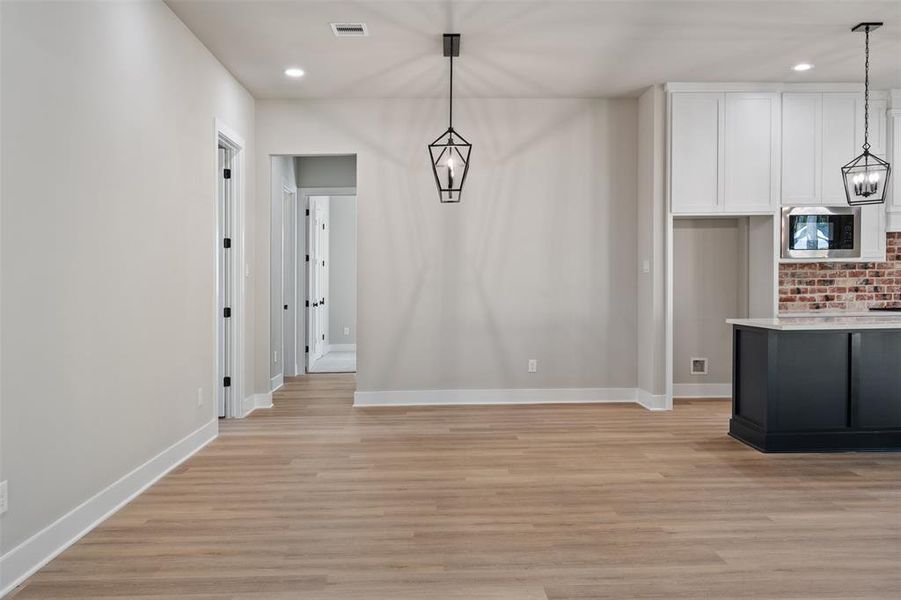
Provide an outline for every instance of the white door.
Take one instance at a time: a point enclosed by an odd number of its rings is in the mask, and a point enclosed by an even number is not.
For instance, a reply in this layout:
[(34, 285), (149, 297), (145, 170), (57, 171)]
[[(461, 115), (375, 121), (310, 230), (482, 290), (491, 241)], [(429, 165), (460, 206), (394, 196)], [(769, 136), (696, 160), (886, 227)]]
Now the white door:
[(309, 341), (308, 368), (326, 353), (328, 322), (328, 310), (329, 252), (329, 198), (325, 196), (310, 196), (309, 201), (310, 212), (309, 227), (309, 249), (310, 265), (309, 269), (308, 320)]
[(296, 359), (297, 335), (295, 323), (296, 305), (296, 259), (297, 255), (295, 223), (296, 191), (287, 187), (283, 189), (282, 238), (282, 307), (283, 347), (282, 351), (284, 376), (296, 376)]

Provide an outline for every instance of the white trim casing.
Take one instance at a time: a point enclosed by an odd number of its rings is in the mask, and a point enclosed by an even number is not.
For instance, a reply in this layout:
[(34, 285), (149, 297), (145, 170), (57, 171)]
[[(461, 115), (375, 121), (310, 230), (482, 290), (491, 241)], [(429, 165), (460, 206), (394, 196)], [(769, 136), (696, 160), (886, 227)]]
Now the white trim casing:
[[(556, 389), (476, 389), (377, 391), (357, 391), (354, 395), (354, 406), (406, 406), (429, 405), (473, 405), (528, 404), (602, 403), (640, 403), (639, 392), (636, 388), (558, 388)], [(657, 397), (647, 394), (646, 400), (656, 409)]]
[(732, 383), (673, 383), (673, 394), (676, 399), (683, 398), (715, 398), (720, 399), (732, 397)]
[[(231, 398), (226, 408), (226, 417), (235, 417), (241, 412), (244, 387), (244, 363), (245, 285), (249, 270), (246, 264), (245, 231), (246, 197), (246, 144), (244, 138), (221, 119), (214, 117), (214, 173), (218, 173), (218, 146), (221, 140), (234, 151), (234, 204), (232, 242), (233, 257), (231, 271), (234, 293), (231, 303), (232, 312), (231, 359)], [(214, 294), (213, 318), (215, 337), (213, 357), (213, 398), (217, 400), (223, 374), (219, 372), (220, 314), (220, 289), (217, 281)], [(220, 206), (217, 175), (213, 180), (214, 190), (214, 258), (215, 272), (218, 280), (220, 237), (219, 227), (220, 219)], [(215, 412), (217, 403), (212, 402)]]
[(218, 419), (214, 419), (186, 436), (119, 479), (0, 557), (0, 597), (4, 596), (54, 558), (176, 467), (215, 439), (218, 434)]
[(251, 413), (258, 409), (268, 409), (273, 407), (273, 396), (271, 392), (263, 394), (255, 394), (243, 399), (241, 418), (246, 417)]
[(639, 388), (636, 391), (636, 402), (649, 411), (665, 411), (672, 410), (672, 403), (666, 394), (652, 394), (646, 390)]
[(356, 352), (356, 344), (328, 344), (326, 347), (326, 353), (331, 352)]
[(279, 374), (271, 378), (270, 383), (270, 393), (274, 392), (280, 388), (284, 385), (284, 374)]

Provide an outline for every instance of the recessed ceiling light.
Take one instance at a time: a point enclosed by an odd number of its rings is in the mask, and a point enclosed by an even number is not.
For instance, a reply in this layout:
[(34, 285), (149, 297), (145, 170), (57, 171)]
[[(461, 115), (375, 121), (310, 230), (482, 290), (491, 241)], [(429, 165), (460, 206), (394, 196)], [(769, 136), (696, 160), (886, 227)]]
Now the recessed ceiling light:
[(286, 76), (293, 78), (300, 78), (305, 74), (304, 70), (296, 67), (292, 67), (291, 68), (287, 68), (284, 72)]
[(813, 65), (809, 63), (804, 62), (796, 64), (792, 68), (793, 70), (799, 72), (807, 71), (812, 69)]

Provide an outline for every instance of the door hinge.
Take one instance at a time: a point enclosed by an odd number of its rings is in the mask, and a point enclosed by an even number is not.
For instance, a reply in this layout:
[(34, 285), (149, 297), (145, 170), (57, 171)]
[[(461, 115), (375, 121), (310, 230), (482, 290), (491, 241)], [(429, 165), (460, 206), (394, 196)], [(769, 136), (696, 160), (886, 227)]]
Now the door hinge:
[(305, 307), (309, 307), (310, 305), (309, 300), (306, 300), (305, 303)]
[(309, 346), (307, 346), (309, 345), (305, 346), (305, 353), (308, 353), (309, 351)]
[(324, 342), (325, 337), (323, 333), (322, 335), (322, 339)]
[(223, 175), (224, 177), (224, 179), (230, 179), (231, 177), (231, 169), (224, 169)]
[(310, 210), (308, 209), (307, 208), (305, 212), (306, 216), (309, 216), (310, 214)]
[(306, 262), (309, 262), (310, 261), (310, 257), (308, 253), (305, 258)]
[(322, 264), (323, 268), (325, 266), (325, 262), (323, 259)]
[(320, 302), (321, 307), (322, 306), (325, 306), (326, 301), (325, 298), (322, 298)]
[(224, 238), (223, 241), (223, 247), (226, 248), (231, 248), (231, 239), (229, 238)]
[(223, 380), (223, 386), (226, 387), (230, 387), (231, 385), (231, 378), (229, 377), (224, 377)]
[(322, 230), (325, 230), (325, 224), (322, 224)]
[(288, 305), (286, 304), (284, 305), (283, 306), (283, 310), (288, 310)]
[(231, 308), (229, 307), (224, 307), (223, 312), (223, 317), (226, 318), (230, 318), (231, 316)]

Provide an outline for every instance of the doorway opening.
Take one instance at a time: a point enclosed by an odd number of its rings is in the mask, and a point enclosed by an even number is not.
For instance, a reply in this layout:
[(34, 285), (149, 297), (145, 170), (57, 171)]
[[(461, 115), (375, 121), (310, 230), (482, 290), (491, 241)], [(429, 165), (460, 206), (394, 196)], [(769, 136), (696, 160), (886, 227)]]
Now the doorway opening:
[(331, 155), (315, 156), (271, 156), (271, 363), (270, 374), (272, 391), (281, 386), (285, 378), (312, 373), (356, 372), (356, 155)]
[(243, 279), (241, 269), (243, 261), (243, 197), (241, 193), (243, 182), (243, 157), (244, 141), (228, 127), (216, 121), (216, 215), (215, 255), (216, 273), (215, 302), (215, 346), (214, 385), (217, 415), (221, 418), (241, 417), (245, 415), (243, 396), (243, 379), (240, 366), (243, 362), (242, 335)]
[(774, 258), (773, 250), (775, 241), (773, 219), (768, 216), (706, 217), (675, 217), (672, 222), (672, 253), (673, 261), (671, 365), (673, 397), (681, 399), (711, 398), (723, 399), (732, 397), (732, 327), (725, 322), (731, 318), (766, 317), (774, 315), (773, 291), (775, 283)]

